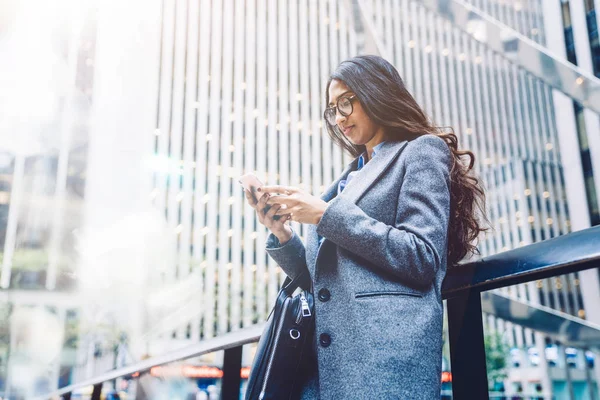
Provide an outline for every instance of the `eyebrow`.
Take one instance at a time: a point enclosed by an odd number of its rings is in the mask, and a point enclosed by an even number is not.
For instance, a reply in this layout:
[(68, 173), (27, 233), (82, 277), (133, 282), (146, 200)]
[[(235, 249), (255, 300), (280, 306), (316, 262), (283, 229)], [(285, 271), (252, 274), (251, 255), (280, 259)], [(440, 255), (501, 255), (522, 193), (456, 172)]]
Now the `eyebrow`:
[[(342, 93), (338, 96), (338, 98), (343, 96), (344, 95), (348, 93), (352, 93), (352, 91), (350, 90), (347, 91)], [(331, 100), (330, 103), (329, 102), (328, 106), (332, 106), (333, 104), (333, 103)]]

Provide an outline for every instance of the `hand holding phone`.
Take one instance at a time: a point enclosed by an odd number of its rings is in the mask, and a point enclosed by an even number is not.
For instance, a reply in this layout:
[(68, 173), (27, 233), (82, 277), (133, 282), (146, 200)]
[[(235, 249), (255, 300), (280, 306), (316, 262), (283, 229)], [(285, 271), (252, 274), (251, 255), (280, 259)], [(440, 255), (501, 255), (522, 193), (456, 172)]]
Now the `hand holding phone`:
[[(241, 185), (253, 195), (255, 203), (257, 203), (259, 198), (258, 199), (258, 194), (257, 189), (260, 187), (265, 186), (255, 174), (249, 173), (241, 176), (238, 180)], [(273, 216), (273, 220), (279, 220), (281, 216), (277, 215)], [(266, 213), (272, 206), (266, 206), (263, 211)]]

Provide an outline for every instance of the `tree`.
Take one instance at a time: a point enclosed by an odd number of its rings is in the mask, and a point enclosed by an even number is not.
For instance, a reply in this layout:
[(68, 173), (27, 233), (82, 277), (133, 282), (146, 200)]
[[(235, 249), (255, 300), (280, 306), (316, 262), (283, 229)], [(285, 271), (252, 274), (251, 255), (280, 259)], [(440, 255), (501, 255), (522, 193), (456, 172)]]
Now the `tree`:
[(484, 339), (486, 359), (486, 364), (488, 380), (490, 389), (494, 390), (497, 384), (500, 384), (503, 380), (507, 378), (507, 360), (509, 352), (509, 346), (503, 339), (503, 335), (498, 332), (486, 332), (484, 335)]

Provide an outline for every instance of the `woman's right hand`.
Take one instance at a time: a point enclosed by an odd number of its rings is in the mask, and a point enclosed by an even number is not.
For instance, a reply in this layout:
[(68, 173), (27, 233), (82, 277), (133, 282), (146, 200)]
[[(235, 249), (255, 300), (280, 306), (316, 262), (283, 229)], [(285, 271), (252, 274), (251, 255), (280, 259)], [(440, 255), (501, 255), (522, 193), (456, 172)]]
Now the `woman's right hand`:
[(287, 222), (290, 218), (289, 214), (281, 215), (279, 219), (274, 219), (275, 213), (280, 209), (281, 205), (273, 205), (265, 214), (264, 210), (267, 206), (266, 202), (269, 197), (269, 193), (264, 193), (258, 201), (256, 202), (253, 195), (248, 190), (244, 189), (245, 195), (248, 202), (251, 207), (254, 208), (257, 214), (259, 222), (270, 230), (279, 240), (283, 244), (292, 237), (292, 231)]

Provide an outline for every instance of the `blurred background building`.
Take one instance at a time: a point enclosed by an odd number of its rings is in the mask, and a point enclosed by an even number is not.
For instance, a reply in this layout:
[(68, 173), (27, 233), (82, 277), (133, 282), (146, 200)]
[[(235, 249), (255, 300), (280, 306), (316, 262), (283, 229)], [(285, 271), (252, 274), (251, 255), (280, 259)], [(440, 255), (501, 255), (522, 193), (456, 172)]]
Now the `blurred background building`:
[[(472, 149), (478, 158), (475, 168), (487, 188), (489, 217), (494, 229), (479, 242), (483, 257), (600, 224), (600, 122), (598, 113), (547, 82), (551, 70), (532, 71), (493, 50), (488, 40), (489, 26), (503, 24), (506, 47), (533, 42), (592, 76), (600, 74), (597, 0), (477, 0), (448, 2), (399, 0), (241, 0), (61, 1), (59, 7), (32, 0), (4, 2), (0, 8), (0, 79), (0, 257), (0, 394), (28, 397), (140, 360), (264, 321), (284, 275), (263, 250), (267, 233), (247, 205), (236, 177), (253, 170), (265, 183), (298, 186), (318, 196), (352, 159), (331, 143), (323, 126), (324, 86), (331, 71), (343, 60), (357, 54), (378, 53), (394, 63), (410, 91), (438, 125), (454, 127), (462, 148)], [(486, 311), (486, 333), (505, 356), (492, 380), (496, 390), (568, 399), (592, 399), (598, 396), (598, 348), (579, 348), (558, 341), (546, 332), (519, 325)], [(508, 298), (515, 309), (549, 309), (557, 315), (600, 325), (600, 289), (598, 269), (496, 290), (492, 295)], [(194, 360), (186, 376), (201, 385), (218, 384), (219, 371), (199, 368), (220, 366), (220, 354)], [(465, 26), (444, 19), (442, 10), (451, 6), (478, 16)], [(252, 361), (252, 346), (243, 354), (246, 366)], [(303, 226), (292, 224), (303, 237)], [(443, 368), (451, 371), (447, 357)]]

